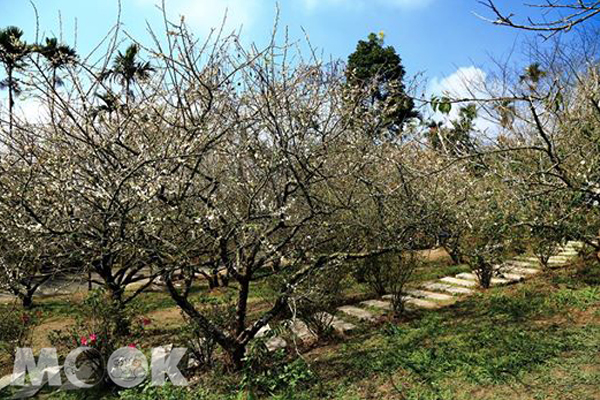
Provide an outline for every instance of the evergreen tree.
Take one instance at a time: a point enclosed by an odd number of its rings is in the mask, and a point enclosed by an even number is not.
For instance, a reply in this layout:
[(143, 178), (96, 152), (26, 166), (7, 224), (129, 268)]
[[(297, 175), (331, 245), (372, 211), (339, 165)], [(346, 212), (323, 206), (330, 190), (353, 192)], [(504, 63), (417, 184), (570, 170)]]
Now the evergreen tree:
[(405, 86), (403, 82), (405, 71), (400, 58), (393, 46), (384, 47), (384, 35), (371, 33), (366, 41), (362, 40), (358, 42), (355, 52), (348, 57), (348, 63), (346, 73), (347, 83), (351, 87), (365, 88), (369, 90), (368, 100), (362, 106), (381, 111), (378, 136), (392, 138), (398, 136), (407, 120), (420, 116), (415, 110), (413, 101), (405, 92)]

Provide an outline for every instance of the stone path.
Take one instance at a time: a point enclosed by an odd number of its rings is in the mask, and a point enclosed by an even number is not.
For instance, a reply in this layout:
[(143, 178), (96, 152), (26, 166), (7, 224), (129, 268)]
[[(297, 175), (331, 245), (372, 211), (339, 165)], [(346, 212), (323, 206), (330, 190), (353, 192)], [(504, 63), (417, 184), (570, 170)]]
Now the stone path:
[[(460, 273), (454, 276), (446, 276), (436, 281), (424, 282), (419, 288), (407, 290), (404, 299), (407, 309), (435, 309), (453, 304), (459, 299), (473, 294), (479, 285), (477, 277), (474, 273)], [(499, 268), (491, 283), (493, 287), (521, 282), (529, 277), (542, 272), (542, 267), (537, 258), (528, 256), (520, 256), (506, 262)], [(345, 318), (360, 322), (371, 322), (377, 319), (377, 310), (386, 312), (392, 310), (392, 295), (386, 295), (381, 298), (363, 301), (356, 305), (347, 305), (336, 308), (338, 312)], [(552, 268), (564, 266), (571, 260), (578, 255), (578, 250), (583, 246), (583, 242), (571, 241), (559, 249), (559, 253), (549, 259), (549, 266)], [(288, 324), (290, 332), (302, 341), (307, 343), (307, 337), (314, 341), (314, 337), (304, 323), (298, 326), (299, 320)], [(355, 324), (323, 312), (333, 321), (332, 326), (335, 330), (341, 333), (348, 333), (356, 328)], [(285, 341), (277, 342), (282, 345), (279, 348), (285, 347)]]

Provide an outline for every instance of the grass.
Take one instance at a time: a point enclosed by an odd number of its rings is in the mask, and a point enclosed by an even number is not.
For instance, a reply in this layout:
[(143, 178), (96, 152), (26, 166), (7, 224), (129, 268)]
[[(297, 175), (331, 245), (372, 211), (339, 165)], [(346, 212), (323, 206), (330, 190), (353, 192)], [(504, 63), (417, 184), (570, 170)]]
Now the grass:
[[(302, 358), (280, 354), (267, 356), (265, 368), (251, 373), (228, 373), (218, 370), (210, 371), (198, 377), (198, 381), (190, 388), (155, 388), (147, 386), (116, 393), (93, 394), (85, 392), (53, 394), (51, 399), (118, 398), (134, 400), (155, 399), (243, 399), (251, 391), (257, 398), (286, 400), (299, 399), (404, 399), (417, 400), (508, 399), (600, 399), (600, 286), (600, 267), (590, 262), (583, 263), (544, 274), (517, 285), (490, 289), (444, 309), (414, 313), (399, 321), (384, 317), (374, 327), (363, 326), (345, 340), (331, 340), (303, 354)], [(436, 260), (426, 269), (417, 272), (419, 281), (462, 270), (464, 266), (450, 267)], [(169, 308), (167, 295), (163, 293), (149, 293), (141, 297), (146, 310), (165, 310)], [(68, 308), (58, 303), (44, 302), (47, 313), (68, 313)], [(258, 308), (264, 301), (261, 294), (251, 299)], [(362, 294), (365, 289), (357, 285), (351, 292)], [(159, 332), (163, 340), (169, 331)]]

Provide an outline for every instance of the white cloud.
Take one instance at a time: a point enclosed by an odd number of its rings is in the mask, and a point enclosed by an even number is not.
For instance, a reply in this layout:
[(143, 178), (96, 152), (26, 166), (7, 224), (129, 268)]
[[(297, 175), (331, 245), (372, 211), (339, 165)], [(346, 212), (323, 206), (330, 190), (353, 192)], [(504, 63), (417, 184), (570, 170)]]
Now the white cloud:
[(445, 95), (456, 98), (470, 98), (483, 94), (482, 86), (485, 85), (487, 74), (481, 69), (473, 66), (459, 68), (452, 74), (441, 79), (433, 78), (430, 85), (430, 92), (435, 95)]
[[(265, 10), (266, 3), (261, 0), (165, 0), (165, 6), (169, 17), (173, 19), (178, 20), (180, 16), (184, 16), (187, 23), (194, 28), (205, 34), (214, 28), (220, 28), (226, 15), (226, 29), (231, 30), (242, 28), (247, 29), (254, 25)], [(161, 2), (158, 0), (135, 0), (139, 5), (155, 5)]]
[[(485, 99), (491, 97), (486, 88), (492, 86), (485, 71), (475, 66), (468, 67), (460, 67), (454, 73), (442, 78), (433, 78), (429, 84), (428, 93), (434, 96), (446, 96), (455, 99)], [(484, 111), (480, 109), (479, 116), (475, 121), (475, 126), (480, 130), (492, 133), (497, 131), (498, 127), (496, 123), (487, 118)], [(448, 122), (457, 118), (461, 104), (454, 104), (451, 111), (447, 117), (439, 113), (434, 114), (434, 119)]]
[[(30, 97), (20, 96), (15, 99), (14, 107), (13, 111), (14, 115), (15, 125), (27, 123), (34, 124), (48, 122), (50, 117), (49, 109), (46, 104), (38, 99)], [(4, 92), (0, 97), (0, 120), (8, 121), (8, 97)]]

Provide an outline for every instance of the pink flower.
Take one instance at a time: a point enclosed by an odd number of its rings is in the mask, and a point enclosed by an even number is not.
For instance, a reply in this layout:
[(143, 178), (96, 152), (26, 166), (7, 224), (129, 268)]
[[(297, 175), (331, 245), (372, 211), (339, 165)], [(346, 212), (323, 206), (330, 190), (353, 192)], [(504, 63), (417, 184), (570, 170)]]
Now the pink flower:
[(90, 343), (94, 344), (97, 340), (97, 335), (93, 333), (91, 335), (90, 333), (89, 339)]
[(153, 322), (148, 318), (144, 317), (142, 320), (142, 324), (145, 326), (149, 325)]
[(83, 335), (80, 339), (81, 344), (85, 346), (87, 346), (88, 342), (86, 337), (84, 336)]
[(136, 348), (136, 344), (132, 343), (127, 346), (130, 348)]

